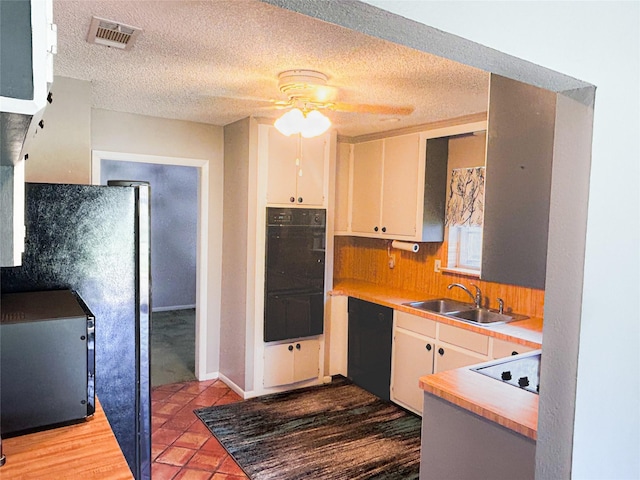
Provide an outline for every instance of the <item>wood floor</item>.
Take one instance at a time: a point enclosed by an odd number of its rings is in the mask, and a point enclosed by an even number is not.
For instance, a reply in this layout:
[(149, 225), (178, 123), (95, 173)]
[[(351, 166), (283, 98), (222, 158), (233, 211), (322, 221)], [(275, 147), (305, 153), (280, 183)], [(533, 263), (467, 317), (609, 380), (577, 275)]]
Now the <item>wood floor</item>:
[(220, 380), (202, 382), (194, 381), (162, 385), (152, 389), (152, 479), (157, 480), (181, 479), (196, 480), (239, 480), (248, 478), (204, 425), (194, 414), (192, 410), (206, 406), (226, 404), (243, 400)]

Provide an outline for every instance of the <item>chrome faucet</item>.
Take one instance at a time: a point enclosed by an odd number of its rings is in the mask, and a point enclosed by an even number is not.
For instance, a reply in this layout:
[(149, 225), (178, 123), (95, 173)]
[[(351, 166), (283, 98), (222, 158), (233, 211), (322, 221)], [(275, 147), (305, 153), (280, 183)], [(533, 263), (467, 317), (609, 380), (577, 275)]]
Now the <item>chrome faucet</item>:
[(476, 308), (481, 308), (482, 300), (482, 293), (480, 288), (473, 283), (469, 284), (475, 288), (475, 295), (471, 293), (469, 289), (463, 285), (458, 283), (453, 283), (449, 284), (447, 288), (450, 289), (454, 287), (459, 287), (469, 295), (472, 299), (474, 303)]

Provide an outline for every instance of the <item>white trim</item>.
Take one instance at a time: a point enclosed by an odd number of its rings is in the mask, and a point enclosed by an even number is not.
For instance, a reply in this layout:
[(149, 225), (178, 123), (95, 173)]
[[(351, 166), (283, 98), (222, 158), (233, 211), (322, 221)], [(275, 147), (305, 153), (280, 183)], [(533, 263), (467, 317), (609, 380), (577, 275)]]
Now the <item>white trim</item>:
[(196, 279), (196, 303), (195, 340), (195, 375), (200, 380), (211, 379), (211, 375), (217, 378), (218, 373), (208, 374), (206, 370), (208, 311), (207, 293), (208, 281), (208, 249), (209, 207), (209, 160), (177, 157), (173, 157), (93, 150), (91, 164), (91, 181), (95, 186), (100, 184), (101, 160), (109, 160), (197, 167), (199, 171), (197, 244)]

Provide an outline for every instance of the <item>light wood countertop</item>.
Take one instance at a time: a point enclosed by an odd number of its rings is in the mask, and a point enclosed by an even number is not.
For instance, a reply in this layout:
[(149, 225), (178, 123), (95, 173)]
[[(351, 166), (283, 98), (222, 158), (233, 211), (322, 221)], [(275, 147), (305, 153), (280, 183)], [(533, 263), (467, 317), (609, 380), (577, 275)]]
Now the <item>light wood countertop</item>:
[(537, 440), (538, 400), (538, 395), (475, 372), (468, 367), (456, 369), (421, 377), (418, 384), (425, 392), (429, 393), (534, 440)]
[(96, 397), (96, 411), (93, 418), (81, 423), (6, 439), (2, 441), (3, 452), (6, 456), (6, 464), (0, 468), (0, 479), (15, 480), (53, 479), (114, 480), (131, 480), (133, 476), (108, 422), (101, 406)]
[(486, 327), (473, 324), (442, 315), (413, 308), (402, 304), (410, 302), (430, 299), (424, 296), (417, 297), (415, 292), (395, 290), (365, 282), (357, 281), (343, 281), (335, 283), (330, 295), (345, 295), (376, 303), (395, 309), (436, 321), (504, 340), (516, 343), (537, 349), (541, 348), (543, 320), (539, 318), (530, 318), (505, 324)]

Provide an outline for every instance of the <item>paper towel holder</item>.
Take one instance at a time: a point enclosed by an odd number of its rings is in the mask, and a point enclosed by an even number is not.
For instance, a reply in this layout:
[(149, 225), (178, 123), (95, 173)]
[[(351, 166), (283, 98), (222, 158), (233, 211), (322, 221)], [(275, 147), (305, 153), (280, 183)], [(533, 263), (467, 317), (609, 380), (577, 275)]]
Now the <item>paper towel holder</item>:
[(417, 243), (402, 241), (397, 240), (393, 240), (390, 245), (391, 247), (399, 250), (408, 251), (413, 253), (417, 253), (419, 250), (419, 244)]

